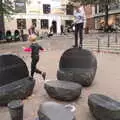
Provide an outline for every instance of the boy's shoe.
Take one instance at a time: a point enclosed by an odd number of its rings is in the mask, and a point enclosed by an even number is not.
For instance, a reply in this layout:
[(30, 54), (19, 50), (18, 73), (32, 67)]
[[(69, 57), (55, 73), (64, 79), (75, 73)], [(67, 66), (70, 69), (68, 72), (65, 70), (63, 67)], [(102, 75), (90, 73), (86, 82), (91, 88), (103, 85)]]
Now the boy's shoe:
[(82, 45), (80, 43), (79, 48), (80, 49), (82, 49)]
[(44, 81), (46, 78), (46, 72), (43, 72), (42, 75)]
[(74, 48), (75, 48), (79, 47), (76, 45), (71, 46)]

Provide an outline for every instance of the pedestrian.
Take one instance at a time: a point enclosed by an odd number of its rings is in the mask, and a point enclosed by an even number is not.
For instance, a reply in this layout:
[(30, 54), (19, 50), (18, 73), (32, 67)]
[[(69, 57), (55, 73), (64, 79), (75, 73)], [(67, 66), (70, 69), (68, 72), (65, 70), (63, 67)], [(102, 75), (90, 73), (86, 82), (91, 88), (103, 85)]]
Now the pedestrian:
[(39, 60), (39, 52), (40, 50), (44, 50), (36, 41), (36, 35), (32, 34), (34, 35), (31, 35), (29, 39), (31, 43), (30, 47), (31, 49), (31, 57), (32, 61), (31, 62), (31, 77), (33, 77), (35, 72), (41, 74), (44, 80), (45, 80), (46, 76), (46, 72), (43, 72), (37, 69), (36, 66)]
[[(77, 47), (82, 48), (83, 42), (83, 30), (84, 24), (86, 21), (85, 22), (86, 18), (84, 10), (84, 8), (80, 6), (75, 6), (74, 16), (75, 18), (74, 25), (75, 23), (75, 45), (72, 47)], [(80, 41), (78, 44), (78, 34), (79, 36)], [(79, 47), (78, 45), (79, 43)]]
[(64, 34), (64, 26), (62, 24), (60, 27), (61, 31), (61, 35)]
[(30, 28), (28, 30), (29, 35), (35, 34), (36, 36), (38, 34), (35, 29), (35, 25), (33, 23)]
[(48, 38), (51, 38), (49, 37), (53, 36), (53, 28), (51, 24), (50, 30), (48, 34)]

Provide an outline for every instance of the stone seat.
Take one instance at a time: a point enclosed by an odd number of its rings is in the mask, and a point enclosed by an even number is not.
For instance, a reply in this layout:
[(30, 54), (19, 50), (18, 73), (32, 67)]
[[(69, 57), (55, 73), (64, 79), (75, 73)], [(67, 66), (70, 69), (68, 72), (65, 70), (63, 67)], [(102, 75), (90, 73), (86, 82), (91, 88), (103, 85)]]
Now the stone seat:
[(68, 110), (61, 104), (59, 104), (55, 102), (46, 102), (42, 104), (41, 104), (38, 111), (39, 120), (75, 120), (75, 117), (73, 113)]
[(47, 81), (44, 85), (44, 87), (50, 97), (54, 98), (58, 100), (67, 101), (71, 101), (76, 99), (80, 96), (82, 87), (80, 87), (82, 86), (78, 84), (73, 82), (62, 81), (54, 80), (55, 81), (50, 80), (52, 81)]
[(120, 120), (120, 102), (118, 102), (104, 95), (98, 94), (91, 94), (88, 98), (88, 104), (91, 112), (96, 119), (101, 120)]
[(75, 48), (71, 48), (67, 50), (62, 54), (62, 55), (60, 59), (59, 66), (59, 70), (57, 70), (57, 79), (60, 80), (75, 82), (76, 82), (84, 86), (90, 86), (92, 83), (94, 79), (96, 73), (97, 65), (97, 61), (95, 57), (92, 53), (92, 52), (89, 51), (84, 49)]
[(29, 77), (29, 74), (28, 69), (25, 63), (22, 59), (15, 55), (9, 54), (3, 54), (5, 55), (0, 55), (0, 105), (6, 105), (11, 101), (15, 99), (23, 99), (27, 97), (32, 94), (33, 88), (34, 88), (35, 80), (33, 78)]

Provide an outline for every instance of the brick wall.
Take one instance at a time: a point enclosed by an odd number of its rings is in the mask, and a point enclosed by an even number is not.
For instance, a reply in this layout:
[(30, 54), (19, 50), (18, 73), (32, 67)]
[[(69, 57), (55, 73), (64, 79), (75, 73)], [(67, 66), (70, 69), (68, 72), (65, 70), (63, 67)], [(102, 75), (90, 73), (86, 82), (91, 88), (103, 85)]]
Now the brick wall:
[(93, 13), (92, 7), (94, 6), (90, 5), (86, 5), (88, 6), (84, 6), (84, 8), (87, 20), (86, 26), (87, 26), (91, 29), (95, 29), (95, 21), (93, 15), (92, 11)]

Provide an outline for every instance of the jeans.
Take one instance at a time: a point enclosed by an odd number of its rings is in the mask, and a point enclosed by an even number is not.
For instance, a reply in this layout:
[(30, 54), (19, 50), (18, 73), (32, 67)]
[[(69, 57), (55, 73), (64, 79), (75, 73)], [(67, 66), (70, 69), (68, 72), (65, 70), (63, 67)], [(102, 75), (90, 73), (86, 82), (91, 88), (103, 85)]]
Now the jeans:
[(82, 46), (83, 38), (83, 23), (77, 23), (79, 24), (75, 24), (75, 46), (78, 47), (78, 35), (79, 33), (79, 38), (80, 40), (79, 45)]

